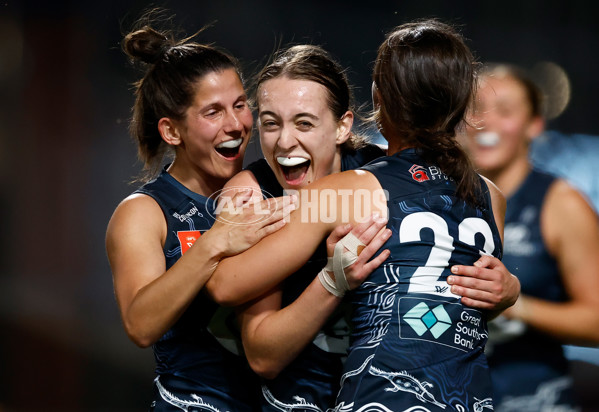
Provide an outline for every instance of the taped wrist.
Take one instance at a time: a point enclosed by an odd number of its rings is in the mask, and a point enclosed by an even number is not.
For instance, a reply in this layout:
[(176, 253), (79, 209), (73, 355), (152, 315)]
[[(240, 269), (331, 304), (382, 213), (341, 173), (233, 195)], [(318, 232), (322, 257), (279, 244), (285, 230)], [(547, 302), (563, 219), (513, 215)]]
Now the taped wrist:
[(346, 291), (338, 290), (335, 280), (334, 281), (325, 267), (319, 272), (318, 277), (324, 288), (330, 293), (338, 297), (343, 297)]
[[(360, 252), (365, 245), (354, 235), (350, 232), (335, 245), (334, 254), (332, 258), (328, 258), (327, 264), (319, 274), (319, 279), (327, 291), (336, 296), (341, 297), (350, 289), (344, 270), (347, 267), (353, 264), (357, 259)], [(327, 272), (333, 272), (335, 277), (333, 280)]]

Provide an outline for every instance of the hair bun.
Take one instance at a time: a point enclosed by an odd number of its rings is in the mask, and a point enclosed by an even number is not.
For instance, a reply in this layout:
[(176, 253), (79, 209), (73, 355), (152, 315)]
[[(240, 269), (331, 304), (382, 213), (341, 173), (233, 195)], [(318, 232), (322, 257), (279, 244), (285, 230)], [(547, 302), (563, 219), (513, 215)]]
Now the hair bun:
[(148, 26), (147, 26), (128, 34), (124, 39), (122, 45), (124, 51), (127, 55), (136, 60), (139, 60), (145, 63), (152, 64), (159, 60), (168, 48), (174, 45), (174, 42), (165, 35)]

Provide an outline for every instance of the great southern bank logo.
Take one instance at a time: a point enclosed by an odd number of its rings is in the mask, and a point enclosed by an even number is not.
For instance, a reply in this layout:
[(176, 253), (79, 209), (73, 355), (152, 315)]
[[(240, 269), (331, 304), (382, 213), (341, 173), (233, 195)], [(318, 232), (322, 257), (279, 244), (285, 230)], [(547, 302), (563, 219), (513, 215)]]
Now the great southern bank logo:
[(404, 315), (404, 321), (421, 337), (428, 329), (437, 340), (452, 324), (450, 317), (444, 308), (442, 304), (440, 304), (432, 309), (424, 302), (420, 302)]

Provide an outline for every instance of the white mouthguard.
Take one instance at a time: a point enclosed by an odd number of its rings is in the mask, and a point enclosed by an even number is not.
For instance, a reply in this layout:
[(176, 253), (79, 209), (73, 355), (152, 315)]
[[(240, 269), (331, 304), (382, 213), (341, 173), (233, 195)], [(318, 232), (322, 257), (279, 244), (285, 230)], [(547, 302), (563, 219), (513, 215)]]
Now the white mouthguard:
[(231, 140), (223, 142), (217, 145), (216, 148), (235, 148), (241, 145), (243, 141), (242, 137), (237, 139)]
[(499, 134), (495, 132), (480, 132), (482, 133), (478, 133), (475, 137), (476, 141), (479, 145), (487, 147), (491, 147), (496, 145), (499, 143), (500, 139)]
[(293, 157), (289, 158), (285, 157), (277, 157), (277, 161), (280, 165), (289, 167), (296, 166), (305, 162), (307, 162), (308, 159), (307, 159), (300, 157)]

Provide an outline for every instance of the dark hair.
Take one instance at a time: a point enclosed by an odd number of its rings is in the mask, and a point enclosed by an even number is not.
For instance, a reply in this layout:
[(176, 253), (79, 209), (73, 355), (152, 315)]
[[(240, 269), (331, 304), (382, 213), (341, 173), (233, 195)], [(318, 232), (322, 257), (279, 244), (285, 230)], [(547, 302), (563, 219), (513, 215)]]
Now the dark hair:
[(472, 204), (478, 205), (477, 194), (480, 188), (480, 181), (467, 155), (456, 139), (456, 130), (461, 124), (474, 92), (476, 63), (472, 54), (461, 36), (451, 26), (433, 19), (404, 24), (389, 33), (379, 49), (373, 72), (373, 79), (380, 95), (380, 106), (373, 117), (379, 124), (383, 124), (382, 134), (398, 136), (402, 139), (402, 144), (418, 148), (426, 162), (437, 165), (457, 182), (457, 195)]
[[(291, 79), (298, 79), (312, 81), (324, 86), (327, 91), (327, 104), (337, 121), (349, 110), (353, 111), (353, 95), (344, 68), (324, 49), (315, 45), (295, 45), (279, 52), (274, 55), (272, 61), (259, 72), (256, 82), (256, 90), (258, 90), (261, 84), (268, 80), (280, 77), (287, 77)], [(366, 144), (366, 138), (353, 133), (343, 146), (344, 149), (356, 149)]]
[(531, 112), (531, 116), (544, 116), (544, 96), (540, 88), (532, 79), (532, 78), (525, 69), (511, 64), (501, 63), (486, 63), (479, 73), (479, 77), (486, 76), (501, 76), (510, 77), (517, 81), (523, 88), (530, 106)]
[(135, 83), (135, 102), (129, 129), (132, 136), (138, 143), (138, 156), (144, 163), (145, 179), (154, 176), (159, 170), (163, 158), (170, 148), (162, 139), (158, 130), (158, 120), (163, 117), (179, 120), (183, 119), (187, 108), (191, 105), (195, 94), (195, 83), (206, 74), (233, 68), (241, 76), (236, 59), (212, 46), (189, 42), (194, 36), (176, 41), (171, 31), (159, 31), (147, 23), (138, 29), (134, 30), (125, 36), (122, 45), (124, 52), (135, 61), (139, 61), (144, 65), (145, 71), (143, 78)]

